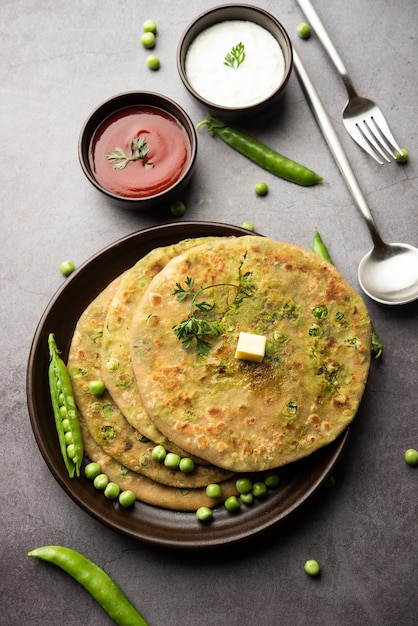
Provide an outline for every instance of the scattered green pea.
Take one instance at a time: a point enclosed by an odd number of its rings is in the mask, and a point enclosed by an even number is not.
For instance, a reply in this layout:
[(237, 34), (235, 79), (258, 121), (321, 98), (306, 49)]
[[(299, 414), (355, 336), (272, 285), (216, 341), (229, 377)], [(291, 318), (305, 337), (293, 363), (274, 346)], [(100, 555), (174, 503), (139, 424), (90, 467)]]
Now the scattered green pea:
[(406, 148), (401, 148), (401, 152), (400, 152), (396, 150), (395, 153), (395, 158), (397, 162), (402, 163), (407, 161), (409, 156), (408, 150), (404, 149)]
[(259, 196), (263, 196), (267, 194), (268, 192), (268, 187), (267, 183), (260, 181), (255, 184), (254, 189), (255, 193)]
[(224, 501), (224, 505), (226, 509), (230, 512), (237, 511), (240, 507), (240, 501), (237, 497), (237, 496), (232, 495), (234, 496), (230, 496)]
[(109, 482), (108, 476), (103, 473), (99, 473), (94, 479), (93, 483), (95, 488), (101, 491), (104, 491), (107, 486)]
[(113, 482), (109, 482), (106, 486), (104, 490), (104, 494), (106, 498), (113, 500), (118, 498), (120, 494), (120, 488), (117, 484)]
[(249, 505), (253, 504), (254, 498), (252, 491), (247, 493), (241, 493), (240, 495), (240, 499), (243, 504)]
[(89, 392), (95, 396), (101, 396), (104, 394), (105, 390), (105, 385), (102, 381), (98, 380), (94, 380), (89, 382)]
[(190, 473), (194, 471), (195, 465), (194, 461), (190, 458), (186, 457), (184, 457), (180, 459), (179, 466), (180, 471), (184, 472), (185, 473)]
[(101, 472), (101, 470), (99, 464), (95, 462), (91, 462), (86, 465), (84, 469), (84, 473), (86, 478), (90, 480), (94, 480)]
[(150, 32), (155, 34), (157, 31), (157, 25), (155, 21), (151, 19), (147, 19), (143, 24), (143, 28), (144, 32)]
[(172, 469), (176, 469), (179, 467), (180, 461), (181, 460), (179, 455), (175, 453), (170, 452), (168, 453), (167, 453), (165, 458), (164, 461), (164, 465), (169, 468)]
[(154, 447), (152, 451), (151, 456), (154, 461), (162, 462), (166, 459), (167, 453), (165, 449), (162, 445), (158, 445)]
[(243, 478), (238, 478), (236, 482), (236, 488), (239, 494), (244, 494), (248, 493), (252, 491), (253, 484), (251, 480), (250, 479), (246, 477), (241, 477)]
[(65, 260), (67, 261), (63, 261), (60, 265), (60, 269), (61, 273), (65, 276), (69, 276), (75, 269), (75, 266), (73, 262), (69, 260)]
[(144, 32), (141, 36), (141, 40), (140, 40), (143, 47), (149, 49), (154, 47), (156, 42), (156, 40), (155, 36), (153, 32), (147, 31), (148, 32)]
[(184, 215), (186, 211), (186, 207), (184, 203), (180, 201), (178, 201), (173, 203), (170, 207), (170, 211), (173, 216), (180, 217)]
[(215, 483), (211, 483), (206, 486), (206, 495), (211, 498), (220, 498), (222, 495), (222, 489), (220, 485)]
[(146, 64), (149, 69), (154, 70), (158, 70), (160, 66), (160, 62), (159, 58), (155, 55), (152, 54), (147, 56), (146, 60)]
[(415, 449), (411, 448), (406, 450), (405, 455), (405, 460), (408, 465), (414, 466), (418, 464), (418, 451)]
[(208, 521), (212, 520), (213, 516), (213, 510), (208, 507), (204, 506), (197, 508), (196, 514), (197, 518), (201, 521)]
[(311, 33), (311, 29), (309, 24), (305, 22), (301, 22), (297, 27), (297, 33), (299, 37), (303, 39), (307, 39), (310, 37)]
[(304, 569), (307, 574), (311, 576), (318, 576), (320, 572), (320, 568), (319, 564), (316, 560), (312, 559), (305, 561)]
[(278, 474), (274, 472), (267, 474), (264, 478), (264, 482), (268, 489), (269, 488), (275, 488), (279, 485), (280, 481), (280, 478)]
[(251, 231), (254, 231), (254, 224), (250, 221), (244, 221), (243, 223), (242, 221), (241, 227)]
[(254, 497), (259, 498), (263, 498), (266, 496), (267, 492), (267, 487), (265, 483), (263, 482), (257, 482), (253, 484), (252, 491)]
[(120, 505), (126, 508), (132, 507), (136, 500), (136, 497), (133, 491), (129, 490), (125, 490), (120, 493), (119, 497), (119, 501)]

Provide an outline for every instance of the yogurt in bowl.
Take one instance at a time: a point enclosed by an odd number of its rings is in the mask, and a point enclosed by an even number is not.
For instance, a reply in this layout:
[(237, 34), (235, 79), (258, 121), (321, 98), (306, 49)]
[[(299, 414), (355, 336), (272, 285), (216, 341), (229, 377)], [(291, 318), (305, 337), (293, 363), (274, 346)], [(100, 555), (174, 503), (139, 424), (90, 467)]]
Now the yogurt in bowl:
[(278, 42), (270, 32), (255, 22), (238, 20), (227, 20), (215, 24), (200, 32), (188, 49), (185, 61), (185, 70), (187, 78), (192, 88), (205, 99), (219, 106), (239, 108), (254, 105), (270, 97), (281, 85), (285, 70), (285, 61), (283, 52)]
[(181, 80), (191, 95), (208, 111), (213, 115), (231, 119), (249, 114), (253, 114), (273, 104), (281, 96), (291, 74), (293, 63), (292, 47), (288, 36), (282, 25), (271, 15), (264, 10), (254, 6), (243, 4), (234, 4), (215, 7), (198, 16), (188, 27), (181, 37), (177, 52), (177, 65)]

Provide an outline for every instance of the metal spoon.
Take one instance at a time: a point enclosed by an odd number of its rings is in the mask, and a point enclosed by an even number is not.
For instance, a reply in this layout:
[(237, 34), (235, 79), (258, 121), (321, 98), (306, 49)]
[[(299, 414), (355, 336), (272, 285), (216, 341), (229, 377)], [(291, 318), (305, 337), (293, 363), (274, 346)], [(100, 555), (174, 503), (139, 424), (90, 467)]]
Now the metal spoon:
[(401, 243), (385, 243), (379, 233), (369, 208), (339, 139), (316, 91), (296, 51), (293, 48), (293, 56), (294, 64), (302, 88), (331, 151), (350, 191), (357, 205), (367, 224), (374, 246), (372, 250), (364, 256), (359, 265), (358, 272), (358, 279), (361, 287), (368, 296), (378, 302), (390, 305), (408, 303), (418, 298), (418, 249), (412, 245)]

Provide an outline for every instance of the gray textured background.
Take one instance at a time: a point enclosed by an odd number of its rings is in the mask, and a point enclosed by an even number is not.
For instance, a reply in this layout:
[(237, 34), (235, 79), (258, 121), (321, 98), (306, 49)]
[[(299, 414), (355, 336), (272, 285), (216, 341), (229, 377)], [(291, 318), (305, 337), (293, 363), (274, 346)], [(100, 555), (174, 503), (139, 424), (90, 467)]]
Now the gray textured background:
[[(217, 626), (227, 623), (231, 626), (374, 625), (416, 624), (418, 609), (417, 502), (418, 470), (405, 465), (404, 449), (418, 446), (417, 349), (417, 304), (391, 309), (366, 300), (385, 347), (383, 360), (373, 363), (366, 394), (347, 449), (336, 471), (337, 486), (318, 494), (290, 523), (228, 551), (189, 555), (161, 550), (119, 535), (88, 516), (61, 490), (41, 457), (32, 434), (26, 406), (25, 370), (32, 337), (46, 305), (63, 280), (58, 268), (61, 261), (69, 257), (78, 265), (103, 247), (136, 230), (172, 219), (165, 211), (144, 214), (124, 212), (107, 205), (82, 175), (77, 156), (78, 134), (86, 116), (99, 102), (121, 91), (141, 89), (159, 91), (177, 100), (197, 124), (205, 115), (189, 97), (177, 76), (175, 56), (178, 40), (189, 21), (213, 3), (202, 0), (191, 2), (84, 0), (0, 0), (1, 238), (1, 394), (0, 461), (3, 475), (0, 493), (0, 623), (9, 626), (73, 625), (98, 626), (112, 622), (79, 585), (56, 568), (28, 559), (27, 551), (42, 544), (63, 544), (81, 551), (104, 567), (154, 626)], [(344, 87), (315, 36), (303, 42), (294, 33), (303, 18), (296, 1), (259, 1), (287, 28), (335, 124), (384, 237), (418, 245), (417, 29), (418, 7), (416, 0), (318, 1), (314, 2), (345, 61), (359, 92), (378, 101), (401, 145), (411, 151), (408, 164), (379, 166), (356, 146), (341, 127), (340, 114), (346, 99)], [(243, 126), (279, 151), (321, 172), (327, 184), (306, 189), (275, 179), (200, 131), (197, 172), (185, 197), (188, 219), (239, 223), (251, 219), (260, 233), (310, 247), (314, 229), (318, 227), (342, 273), (357, 288), (357, 263), (370, 246), (369, 234), (349, 194), (293, 74), (279, 110)], [(148, 17), (158, 21), (157, 53), (161, 60), (161, 70), (152, 73), (144, 66), (146, 52), (139, 43), (143, 23)], [(309, 579), (302, 569), (306, 558), (317, 558), (323, 567), (320, 579)], [(270, 193), (264, 198), (254, 197), (253, 184), (262, 178), (269, 183)]]

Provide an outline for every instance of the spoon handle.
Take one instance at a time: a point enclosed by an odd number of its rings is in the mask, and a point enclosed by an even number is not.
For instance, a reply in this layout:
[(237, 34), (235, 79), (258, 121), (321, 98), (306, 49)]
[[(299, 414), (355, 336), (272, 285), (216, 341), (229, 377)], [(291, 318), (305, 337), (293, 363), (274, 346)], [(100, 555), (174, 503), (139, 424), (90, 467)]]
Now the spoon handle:
[(322, 22), (310, 0), (297, 0), (298, 3), (309, 23), (312, 27), (337, 70), (343, 78), (346, 87), (350, 96), (356, 95), (356, 93), (343, 61), (340, 56)]
[(301, 85), (308, 102), (314, 114), (318, 124), (326, 140), (332, 154), (357, 205), (367, 224), (374, 244), (378, 247), (384, 245), (362, 191), (360, 187), (337, 134), (323, 105), (316, 90), (311, 81), (295, 49), (293, 49), (293, 55), (294, 65)]

